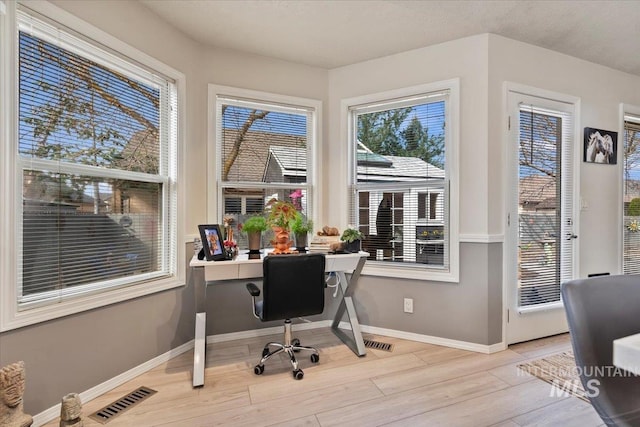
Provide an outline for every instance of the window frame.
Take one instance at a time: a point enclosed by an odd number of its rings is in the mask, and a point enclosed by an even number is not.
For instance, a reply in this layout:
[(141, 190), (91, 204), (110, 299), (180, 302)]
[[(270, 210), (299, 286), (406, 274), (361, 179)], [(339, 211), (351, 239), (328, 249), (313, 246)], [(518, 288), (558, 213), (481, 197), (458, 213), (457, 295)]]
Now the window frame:
[(618, 218), (619, 218), (620, 241), (618, 257), (619, 261), (621, 274), (635, 274), (633, 273), (625, 273), (625, 263), (624, 259), (625, 241), (625, 189), (626, 185), (625, 168), (626, 120), (626, 116), (640, 117), (640, 107), (629, 104), (621, 103), (619, 107), (620, 123), (618, 142), (618, 150), (620, 153), (620, 162), (622, 166), (620, 169), (620, 191), (619, 189), (621, 204), (620, 202)]
[[(276, 109), (284, 107), (301, 108), (311, 111), (309, 138), (307, 140), (307, 169), (306, 174), (307, 182), (304, 186), (310, 195), (307, 206), (307, 213), (314, 223), (318, 224), (320, 192), (318, 174), (320, 162), (320, 150), (322, 114), (322, 101), (314, 99), (297, 97), (215, 84), (209, 84), (208, 93), (208, 144), (207, 193), (208, 221), (212, 223), (220, 222), (225, 214), (224, 210), (223, 191), (226, 185), (222, 183), (222, 150), (221, 141), (218, 134), (219, 108), (218, 98), (236, 98), (270, 106)], [(287, 189), (297, 185), (293, 183), (231, 182), (230, 187), (255, 189), (268, 188), (280, 188)]]
[[(185, 76), (181, 73), (67, 12), (47, 2), (27, 3), (5, 2), (5, 14), (0, 14), (0, 60), (0, 91), (5, 94), (0, 104), (0, 114), (2, 166), (0, 189), (2, 219), (0, 223), (0, 238), (3, 243), (0, 259), (0, 320), (0, 332), (15, 329), (174, 288), (184, 286), (186, 273), (183, 260), (185, 252), (184, 245), (176, 244), (184, 241), (182, 224), (184, 210), (181, 201), (184, 189), (182, 173), (184, 130), (183, 123)], [(42, 16), (76, 34), (108, 55), (116, 54), (122, 58), (131, 58), (141, 66), (174, 80), (175, 90), (173, 104), (177, 106), (175, 142), (169, 146), (170, 155), (175, 159), (169, 167), (169, 178), (165, 183), (165, 191), (169, 193), (162, 215), (169, 236), (161, 240), (165, 248), (174, 247), (167, 259), (169, 275), (158, 279), (140, 280), (130, 286), (95, 289), (89, 286), (87, 290), (72, 297), (51, 300), (46, 304), (37, 304), (23, 308), (18, 307), (18, 281), (21, 258), (14, 248), (19, 247), (21, 221), (22, 191), (18, 187), (22, 182), (22, 166), (14, 160), (18, 157), (17, 139), (18, 131), (18, 9), (37, 18)]]
[(342, 153), (347, 157), (347, 176), (349, 188), (348, 203), (349, 209), (344, 211), (344, 223), (350, 223), (350, 213), (355, 211), (352, 205), (353, 196), (357, 191), (357, 176), (356, 145), (352, 142), (355, 134), (354, 123), (352, 119), (352, 110), (358, 106), (390, 102), (399, 98), (405, 98), (443, 91), (448, 91), (448, 101), (445, 105), (446, 116), (445, 139), (445, 183), (448, 187), (449, 195), (448, 208), (449, 252), (449, 269), (431, 268), (427, 265), (395, 263), (391, 262), (367, 262), (363, 270), (363, 274), (375, 276), (414, 279), (455, 283), (459, 283), (459, 129), (460, 83), (458, 78), (402, 88), (345, 99), (341, 100), (341, 132), (345, 142)]

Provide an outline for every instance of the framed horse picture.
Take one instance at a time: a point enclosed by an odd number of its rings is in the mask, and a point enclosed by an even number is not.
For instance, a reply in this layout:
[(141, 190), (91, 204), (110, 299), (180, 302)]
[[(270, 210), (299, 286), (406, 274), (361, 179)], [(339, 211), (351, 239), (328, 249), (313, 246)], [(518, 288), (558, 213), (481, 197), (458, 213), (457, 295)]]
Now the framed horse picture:
[(617, 160), (617, 132), (608, 131), (594, 128), (584, 127), (584, 162), (606, 164), (616, 164)]

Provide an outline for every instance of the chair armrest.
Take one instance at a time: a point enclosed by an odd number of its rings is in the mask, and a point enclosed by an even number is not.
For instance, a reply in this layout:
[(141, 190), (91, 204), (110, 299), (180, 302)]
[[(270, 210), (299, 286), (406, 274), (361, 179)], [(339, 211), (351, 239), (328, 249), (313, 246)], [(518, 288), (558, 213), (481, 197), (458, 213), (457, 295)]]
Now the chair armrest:
[(251, 295), (251, 296), (255, 297), (260, 296), (260, 289), (253, 283), (247, 283), (246, 285), (247, 289)]

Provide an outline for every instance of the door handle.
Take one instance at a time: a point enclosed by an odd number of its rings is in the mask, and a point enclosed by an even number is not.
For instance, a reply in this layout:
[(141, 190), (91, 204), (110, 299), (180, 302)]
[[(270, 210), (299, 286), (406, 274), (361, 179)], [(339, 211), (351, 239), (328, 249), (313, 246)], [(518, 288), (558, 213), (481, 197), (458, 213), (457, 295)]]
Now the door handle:
[(572, 233), (566, 233), (566, 240), (568, 240), (577, 239), (578, 237), (578, 236)]

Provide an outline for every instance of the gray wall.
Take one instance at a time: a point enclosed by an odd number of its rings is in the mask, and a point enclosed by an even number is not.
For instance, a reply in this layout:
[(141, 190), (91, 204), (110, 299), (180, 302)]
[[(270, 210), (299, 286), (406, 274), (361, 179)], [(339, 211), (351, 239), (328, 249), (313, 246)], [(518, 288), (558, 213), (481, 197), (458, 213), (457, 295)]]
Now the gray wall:
[(192, 284), (183, 287), (100, 308), (0, 334), (0, 367), (23, 359), (26, 371), (25, 412), (34, 415), (58, 403), (65, 394), (73, 392), (83, 392), (178, 346), (194, 338), (194, 305)]

